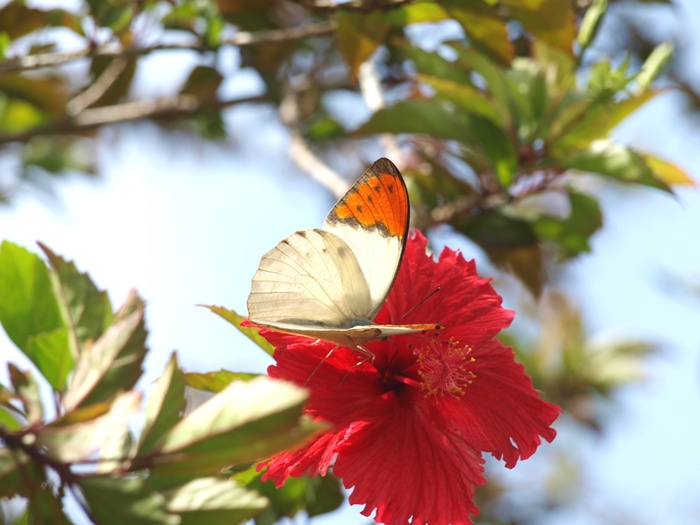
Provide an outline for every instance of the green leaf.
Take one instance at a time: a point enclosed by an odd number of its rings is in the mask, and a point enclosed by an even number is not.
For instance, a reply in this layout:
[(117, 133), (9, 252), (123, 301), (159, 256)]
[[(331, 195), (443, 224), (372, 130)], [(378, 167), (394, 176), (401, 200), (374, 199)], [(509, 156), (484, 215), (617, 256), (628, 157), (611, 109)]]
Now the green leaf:
[(3, 429), (7, 431), (16, 431), (23, 427), (22, 425), (15, 416), (15, 413), (5, 406), (0, 406), (0, 429)]
[(454, 82), (446, 79), (419, 74), (417, 79), (428, 84), (435, 89), (438, 94), (455, 104), (459, 109), (463, 110), (469, 114), (483, 117), (493, 121), (496, 125), (504, 124), (498, 110), (488, 97), (480, 90), (468, 84)]
[(648, 165), (644, 162), (643, 158), (631, 149), (623, 145), (603, 140), (592, 142), (590, 148), (569, 154), (569, 156), (560, 160), (563, 167), (602, 175), (618, 181), (646, 185), (666, 191), (670, 191), (667, 185), (655, 177)]
[(384, 42), (391, 26), (382, 12), (377, 11), (365, 13), (340, 10), (335, 16), (337, 25), (335, 33), (337, 48), (349, 66), (352, 78), (356, 78), (361, 64), (371, 57), (374, 53)]
[(43, 408), (40, 396), (39, 388), (30, 371), (21, 371), (12, 363), (8, 363), (8, 373), (14, 389), (17, 395), (21, 401), (27, 418), (27, 422), (31, 425), (42, 421), (43, 417)]
[(38, 490), (32, 491), (29, 495), (27, 503), (27, 522), (32, 525), (70, 525), (72, 523), (64, 513), (61, 497), (53, 493), (52, 488), (48, 485), (44, 485)]
[(173, 480), (175, 476), (195, 476), (212, 474), (227, 466), (252, 462), (299, 444), (318, 431), (326, 429), (325, 425), (302, 418), (302, 409), (308, 395), (305, 390), (288, 383), (261, 377), (248, 382), (235, 382), (196, 409), (173, 427), (153, 449), (152, 473), (167, 480)]
[(460, 67), (456, 62), (447, 60), (437, 53), (432, 52), (428, 52), (412, 45), (409, 41), (393, 39), (392, 44), (400, 49), (401, 53), (413, 62), (418, 73), (427, 78), (435, 78), (444, 81), (448, 81), (460, 85), (471, 85), (472, 79), (470, 73), (464, 68)]
[(36, 463), (26, 454), (19, 450), (13, 450), (8, 447), (0, 447), (0, 498), (8, 498), (19, 495), (26, 496), (34, 491), (39, 490), (41, 486), (45, 481), (43, 473)]
[(640, 71), (636, 77), (636, 81), (637, 87), (640, 92), (647, 90), (652, 83), (659, 75), (665, 66), (672, 57), (675, 48), (671, 42), (665, 42), (656, 46), (644, 63)]
[(534, 230), (538, 237), (549, 240), (557, 244), (562, 259), (573, 257), (581, 253), (590, 251), (589, 239), (602, 225), (602, 215), (597, 201), (589, 195), (569, 190), (570, 211), (568, 217), (564, 219), (549, 217), (542, 217), (536, 220), (533, 225)]
[(491, 58), (496, 62), (506, 65), (510, 63), (514, 56), (514, 47), (508, 36), (508, 31), (505, 21), (500, 17), (496, 8), (480, 0), (440, 0), (440, 3), (464, 29), (471, 44), (478, 50)]
[(67, 261), (52, 251), (45, 245), (39, 242), (39, 245), (46, 255), (52, 270), (51, 274), (53, 281), (55, 294), (67, 326), (69, 327), (72, 354), (76, 359), (86, 343), (91, 343), (98, 339), (113, 319), (112, 308), (107, 293), (97, 288), (87, 273), (80, 273), (72, 261)]
[(519, 162), (518, 154), (512, 139), (504, 129), (490, 120), (476, 116), (469, 117), (470, 127), (475, 137), (472, 142), (481, 148), (490, 165), (500, 185), (504, 188), (508, 189), (516, 177)]
[[(0, 321), (9, 337), (37, 367), (44, 376), (48, 378), (54, 376), (54, 371), (47, 367), (45, 362), (37, 357), (36, 350), (32, 348), (32, 339), (39, 335), (59, 329), (64, 328), (59, 308), (52, 286), (48, 269), (40, 257), (6, 240), (0, 246)], [(70, 349), (66, 348), (62, 351), (68, 353)], [(65, 356), (56, 361), (64, 361)], [(61, 352), (60, 348), (55, 350)]]
[(253, 491), (244, 489), (232, 480), (225, 480), (218, 478), (208, 477), (194, 480), (168, 493), (167, 511), (177, 514), (181, 517), (181, 525), (196, 525), (204, 523), (241, 523), (257, 515), (268, 506), (268, 500)]
[(33, 361), (54, 390), (61, 392), (65, 389), (68, 377), (74, 366), (75, 362), (70, 349), (71, 347), (69, 333), (67, 329), (64, 328), (40, 334), (31, 339), (31, 352), (33, 356)]
[(385, 12), (385, 20), (393, 26), (401, 28), (414, 23), (439, 22), (450, 18), (450, 16), (444, 9), (434, 2), (417, 1), (403, 5), (399, 7), (391, 9)]
[[(140, 393), (130, 391), (116, 395), (113, 401), (106, 407), (107, 411), (95, 418), (81, 422), (65, 424), (60, 420), (41, 429), (36, 434), (36, 444), (40, 447), (46, 447), (47, 454), (55, 460), (65, 462), (76, 462), (84, 460), (102, 447), (106, 440), (121, 427), (126, 425), (130, 417), (138, 411), (141, 398)], [(92, 406), (84, 410), (92, 410)]]
[(255, 520), (257, 525), (270, 525), (284, 521), (283, 518), (292, 518), (302, 511), (311, 517), (327, 513), (337, 509), (345, 499), (341, 485), (339, 480), (330, 474), (324, 476), (295, 478), (289, 477), (282, 487), (276, 488), (272, 479), (265, 482), (260, 481), (262, 472), (257, 472), (257, 468), (253, 467), (234, 476), (240, 483), (266, 497), (270, 503), (269, 508)]
[(184, 379), (187, 386), (193, 388), (210, 392), (217, 393), (221, 391), (234, 381), (249, 381), (261, 375), (256, 374), (237, 372), (232, 372), (224, 369), (218, 371), (206, 373), (188, 373), (184, 374)]
[(152, 449), (155, 443), (181, 419), (186, 406), (185, 393), (185, 381), (177, 360), (177, 355), (173, 353), (164, 373), (158, 380), (155, 388), (146, 406), (144, 426), (141, 435), (139, 447), (139, 453), (147, 452)]
[(176, 515), (169, 514), (166, 509), (166, 498), (161, 494), (150, 489), (142, 479), (125, 477), (117, 478), (101, 476), (84, 476), (79, 478), (79, 484), (85, 500), (90, 510), (91, 517), (101, 525), (177, 525), (181, 522)]
[(200, 305), (209, 309), (230, 323), (242, 333), (267, 353), (272, 356), (275, 348), (263, 337), (259, 333), (259, 328), (242, 326), (241, 323), (247, 319), (233, 311), (223, 307), (211, 305)]
[(142, 374), (142, 363), (147, 351), (145, 344), (147, 334), (144, 323), (144, 303), (133, 290), (116, 316), (113, 323), (93, 345), (85, 349), (81, 354), (69, 387), (63, 399), (64, 406), (68, 412), (77, 407), (105, 401), (117, 392), (131, 389)]
[(555, 157), (564, 157), (569, 155), (572, 149), (587, 148), (593, 140), (606, 138), (617, 125), (644, 104), (659, 94), (660, 90), (649, 91), (626, 98), (619, 101), (601, 100), (590, 98), (573, 98), (569, 99), (566, 106), (560, 109), (549, 127), (549, 131), (546, 139), (550, 145), (550, 153)]
[(608, 0), (593, 0), (590, 6), (587, 10), (581, 23), (577, 37), (577, 41), (581, 47), (580, 55), (590, 46), (596, 35), (601, 22), (607, 10), (608, 4)]
[(180, 90), (180, 94), (188, 94), (196, 96), (199, 100), (215, 100), (220, 86), (223, 81), (223, 76), (218, 70), (212, 67), (198, 65), (192, 69)]
[(381, 109), (372, 115), (370, 119), (353, 133), (358, 136), (382, 133), (403, 134), (424, 134), (434, 138), (464, 140), (472, 134), (465, 121), (446, 109), (439, 103), (435, 101), (421, 101), (407, 100)]

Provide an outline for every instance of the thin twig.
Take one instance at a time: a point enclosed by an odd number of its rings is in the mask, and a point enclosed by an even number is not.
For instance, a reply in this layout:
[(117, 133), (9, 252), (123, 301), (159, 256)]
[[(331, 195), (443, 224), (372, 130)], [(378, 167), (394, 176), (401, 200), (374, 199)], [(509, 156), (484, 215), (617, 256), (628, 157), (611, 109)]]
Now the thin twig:
[(203, 110), (220, 109), (235, 105), (248, 103), (265, 102), (269, 100), (264, 96), (254, 96), (237, 99), (208, 101), (202, 102), (193, 95), (186, 94), (173, 97), (136, 101), (85, 110), (77, 116), (42, 127), (35, 128), (19, 134), (11, 135), (0, 135), (0, 144), (15, 142), (25, 142), (37, 136), (78, 133), (106, 125), (145, 119), (173, 119), (186, 117), (197, 113)]
[(92, 84), (88, 86), (85, 90), (78, 94), (66, 104), (66, 113), (70, 116), (76, 116), (102, 97), (105, 93), (117, 80), (128, 64), (128, 59), (123, 56), (119, 56), (112, 61)]
[(301, 133), (299, 119), (299, 96), (298, 92), (290, 89), (289, 93), (283, 97), (279, 111), (282, 122), (286, 125), (290, 132), (290, 155), (298, 166), (325, 187), (330, 190), (335, 197), (339, 198), (348, 190), (348, 182), (319, 158), (313, 152)]
[(335, 3), (331, 0), (306, 0), (302, 3), (307, 9), (315, 11), (324, 12), (352, 11), (369, 13), (375, 11), (387, 11), (393, 9), (399, 8), (412, 3), (417, 0), (359, 0), (342, 3)]
[[(360, 65), (358, 73), (359, 84), (364, 99), (370, 110), (374, 113), (385, 107), (385, 100), (383, 94), (380, 80), (374, 62), (371, 58)], [(403, 168), (403, 155), (395, 135), (386, 133), (380, 135), (380, 142), (388, 157), (401, 169)]]
[(223, 46), (250, 46), (265, 43), (278, 43), (310, 37), (317, 37), (332, 34), (336, 26), (331, 20), (302, 26), (254, 32), (239, 32), (224, 40), (214, 47), (206, 45), (199, 41), (178, 43), (160, 44), (154, 46), (126, 48), (116, 43), (109, 43), (99, 46), (89, 46), (79, 50), (31, 55), (11, 59), (0, 62), (0, 74), (7, 73), (13, 73), (60, 65), (85, 57), (129, 57), (146, 55), (157, 51), (172, 50), (189, 50), (197, 52), (213, 51)]

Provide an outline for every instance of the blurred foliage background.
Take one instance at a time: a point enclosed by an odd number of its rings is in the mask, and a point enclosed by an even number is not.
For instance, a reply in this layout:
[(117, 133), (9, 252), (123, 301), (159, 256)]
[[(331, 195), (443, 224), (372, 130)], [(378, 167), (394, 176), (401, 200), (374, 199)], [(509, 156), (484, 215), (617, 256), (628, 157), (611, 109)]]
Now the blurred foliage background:
[[(62, 5), (12, 1), (0, 7), (0, 198), (6, 206), (23, 194), (51, 195), (64, 176), (100, 177), (100, 144), (144, 126), (157, 126), (165, 141), (176, 137), (221, 144), (234, 158), (240, 151), (225, 114), (240, 105), (262, 107), (287, 129), (289, 159), (338, 197), (352, 178), (379, 156), (388, 156), (400, 167), (410, 188), (414, 228), (475, 243), (491, 263), (500, 290), (527, 320), (503, 335), (546, 398), (566, 410), (563, 424), (591, 433), (606, 433), (604, 412), (618, 390), (644, 379), (644, 362), (658, 350), (656, 343), (633, 337), (603, 342), (590, 340), (581, 308), (567, 292), (566, 266), (591, 250), (590, 239), (606, 224), (598, 195), (610, 184), (668, 194), (696, 182), (675, 160), (616, 141), (610, 134), (648, 102), (670, 91), (683, 94), (689, 121), (694, 121), (700, 106), (700, 93), (687, 66), (689, 53), (673, 24), (681, 10), (672, 1), (538, 0), (353, 0), (293, 0), (89, 1)], [(552, 467), (538, 482), (559, 488), (525, 504), (514, 505), (512, 490), (493, 476), (479, 493), (480, 523), (530, 524), (574, 502), (582, 466), (572, 457), (551, 457)], [(24, 386), (36, 382), (18, 375), (0, 399), (21, 428), (56, 425), (82, 406), (67, 384), (77, 364), (69, 359), (60, 373), (27, 349), (25, 336), (12, 337), (13, 304), (6, 301), (2, 322), (12, 340), (30, 358), (65, 403), (53, 411), (29, 412), (42, 402)], [(239, 483), (259, 491), (272, 503), (252, 506), (242, 515), (266, 524), (302, 511), (312, 516), (330, 512), (342, 502), (337, 482), (318, 480), (293, 483), (276, 493), (249, 471), (235, 473)], [(151, 93), (133, 89), (136, 77), (151, 56), (186, 51), (194, 58), (181, 85), (156, 85)], [(217, 393), (239, 375), (225, 372), (182, 375), (181, 382)], [(79, 487), (89, 506), (109, 489), (133, 496), (146, 488), (96, 486), (93, 480)], [(4, 519), (40, 522), (61, 507), (45, 502), (66, 496), (60, 489), (42, 499), (48, 514), (7, 512)], [(45, 248), (50, 278), (63, 281), (68, 263)], [(86, 457), (60, 453), (48, 467), (60, 473)], [(97, 338), (118, 319), (107, 302), (93, 337)], [(172, 502), (178, 492), (150, 486), (144, 500)], [(92, 421), (116, 403), (111, 390), (98, 396), (104, 410), (80, 417)], [(7, 486), (0, 496), (37, 497), (33, 490)], [(258, 90), (236, 88), (236, 76), (255, 76)], [(120, 387), (130, 392), (140, 375), (134, 371)], [(143, 437), (134, 454), (148, 452), (153, 444)], [(48, 480), (39, 474), (25, 483), (35, 488)], [(33, 337), (55, 327), (34, 327)], [(177, 360), (169, 365), (172, 386)], [(82, 347), (73, 349), (78, 364)], [(160, 511), (175, 515), (172, 505)], [(233, 49), (236, 61), (225, 59)]]

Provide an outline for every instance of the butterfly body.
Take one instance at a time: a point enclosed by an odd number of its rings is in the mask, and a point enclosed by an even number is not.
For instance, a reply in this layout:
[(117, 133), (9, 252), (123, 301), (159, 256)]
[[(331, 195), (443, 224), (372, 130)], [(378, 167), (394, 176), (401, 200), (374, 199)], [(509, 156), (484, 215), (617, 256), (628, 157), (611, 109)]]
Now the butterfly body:
[(406, 186), (397, 168), (388, 159), (378, 159), (336, 204), (327, 217), (322, 228), (299, 231), (284, 239), (264, 256), (252, 281), (252, 288), (248, 301), (249, 320), (257, 325), (281, 332), (305, 336), (357, 349), (364, 354), (371, 355), (362, 345), (371, 341), (392, 336), (442, 328), (436, 324), (377, 325), (372, 321), (382, 306), (394, 281), (402, 257), (409, 225), (409, 206)]

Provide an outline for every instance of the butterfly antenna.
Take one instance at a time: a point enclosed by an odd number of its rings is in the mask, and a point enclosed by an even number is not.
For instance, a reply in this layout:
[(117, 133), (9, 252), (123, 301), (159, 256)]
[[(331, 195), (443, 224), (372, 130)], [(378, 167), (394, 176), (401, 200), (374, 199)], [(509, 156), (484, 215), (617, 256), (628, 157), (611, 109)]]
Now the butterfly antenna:
[(397, 324), (403, 319), (433, 296), (441, 290), (440, 285), (431, 292), (406, 312), (397, 320)]

